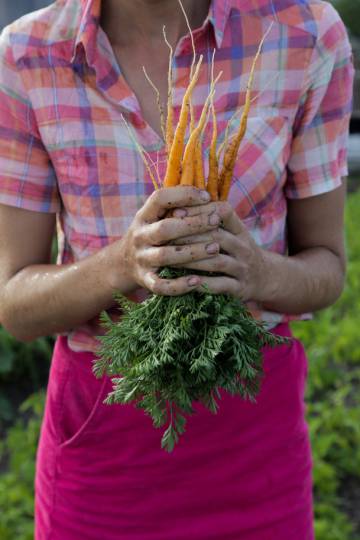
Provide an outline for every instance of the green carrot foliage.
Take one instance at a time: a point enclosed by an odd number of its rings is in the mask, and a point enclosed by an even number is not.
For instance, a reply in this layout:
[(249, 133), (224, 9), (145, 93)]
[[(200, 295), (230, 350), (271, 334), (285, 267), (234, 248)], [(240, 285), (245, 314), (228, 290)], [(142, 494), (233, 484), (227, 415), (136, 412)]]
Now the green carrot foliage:
[[(192, 292), (186, 295), (174, 297), (153, 295), (143, 303), (134, 303), (118, 294), (116, 299), (123, 313), (121, 322), (113, 322), (106, 313), (102, 314), (102, 321), (107, 333), (100, 337), (101, 347), (93, 368), (94, 374), (100, 379), (105, 373), (112, 377), (113, 391), (106, 397), (106, 403), (134, 403), (152, 418), (154, 427), (158, 428), (168, 424), (162, 439), (162, 447), (171, 452), (185, 430), (186, 420), (185, 414), (190, 415), (194, 412), (192, 404), (196, 401), (200, 402), (216, 415), (218, 407), (217, 399), (220, 387), (233, 395), (238, 395), (247, 400), (254, 401), (259, 390), (262, 376), (262, 355), (261, 348), (265, 345), (273, 346), (287, 341), (266, 330), (264, 324), (254, 319), (241, 301), (226, 295), (213, 295), (205, 289), (201, 292)], [(183, 274), (185, 270), (164, 269), (161, 274), (165, 279)]]

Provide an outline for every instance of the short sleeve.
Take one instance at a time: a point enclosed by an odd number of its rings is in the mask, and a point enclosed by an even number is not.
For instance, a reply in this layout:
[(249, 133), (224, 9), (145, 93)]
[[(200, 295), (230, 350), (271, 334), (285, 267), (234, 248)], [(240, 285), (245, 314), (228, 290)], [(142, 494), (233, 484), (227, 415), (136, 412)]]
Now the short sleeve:
[(9, 26), (0, 34), (0, 203), (34, 211), (52, 213), (59, 212), (61, 207), (55, 172), (40, 136), (33, 108), (22, 82), (21, 73), (14, 59), (11, 43), (11, 32)]
[(319, 32), (305, 79), (303, 96), (294, 125), (290, 157), (288, 163), (287, 179), (284, 189), (286, 197), (294, 199), (310, 197), (333, 190), (341, 185), (341, 178), (347, 175), (347, 152), (350, 116), (351, 117), (354, 71), (351, 48), (345, 27), (336, 11), (328, 4), (324, 2), (319, 23)]

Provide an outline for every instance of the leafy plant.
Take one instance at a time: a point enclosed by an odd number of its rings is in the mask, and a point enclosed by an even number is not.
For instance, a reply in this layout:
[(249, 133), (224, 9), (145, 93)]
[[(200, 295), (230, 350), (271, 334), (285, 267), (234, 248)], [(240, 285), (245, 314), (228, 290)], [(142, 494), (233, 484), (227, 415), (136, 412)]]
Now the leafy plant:
[(354, 36), (360, 37), (360, 30), (358, 22), (360, 19), (360, 4), (358, 0), (332, 0), (332, 2), (337, 10), (338, 10), (344, 22)]
[[(23, 415), (9, 431), (4, 441), (0, 442), (0, 462), (7, 463), (7, 470), (0, 475), (0, 540), (33, 540), (34, 516), (34, 487), (35, 457), (44, 406), (45, 393), (42, 391), (29, 397), (20, 407), (19, 412)], [(26, 421), (24, 416), (31, 417)]]
[(46, 383), (48, 374), (53, 343), (53, 339), (49, 338), (43, 338), (27, 344), (23, 343), (17, 341), (0, 326), (0, 432), (15, 419), (16, 411), (16, 406), (23, 401), (25, 395), (29, 395), (43, 387)]
[[(214, 295), (204, 290), (177, 297), (153, 295), (140, 305), (118, 295), (117, 299), (124, 313), (120, 322), (113, 322), (104, 312), (103, 321), (108, 334), (101, 336), (100, 359), (95, 362), (94, 373), (100, 378), (105, 373), (113, 376), (113, 390), (106, 399), (107, 404), (133, 402), (151, 416), (154, 426), (158, 428), (169, 423), (162, 439), (162, 447), (171, 452), (185, 430), (186, 418), (181, 413), (193, 414), (192, 402), (201, 401), (215, 415), (218, 408), (216, 397), (220, 397), (218, 389), (222, 388), (233, 395), (237, 394), (245, 399), (254, 400), (258, 392), (262, 373), (262, 358), (261, 347), (266, 344), (272, 346), (288, 341), (265, 330), (265, 326), (253, 319), (242, 302), (226, 295)], [(165, 279), (185, 274), (183, 270), (164, 269), (160, 275)]]
[(360, 312), (360, 237), (358, 233), (360, 225), (360, 192), (349, 196), (346, 215), (347, 247), (349, 256), (348, 273), (344, 293), (338, 302), (330, 308), (316, 315), (313, 322), (293, 324), (294, 333), (302, 340), (306, 347), (309, 360), (309, 371), (307, 396), (308, 414), (314, 461), (314, 478), (316, 526), (317, 540), (360, 540), (360, 512), (356, 513), (360, 506), (360, 341), (358, 316)]

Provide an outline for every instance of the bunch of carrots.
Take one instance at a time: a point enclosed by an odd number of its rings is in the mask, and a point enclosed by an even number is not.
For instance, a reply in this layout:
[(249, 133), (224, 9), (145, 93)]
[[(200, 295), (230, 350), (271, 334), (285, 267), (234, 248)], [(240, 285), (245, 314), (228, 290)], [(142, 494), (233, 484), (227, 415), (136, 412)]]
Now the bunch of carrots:
[[(152, 296), (141, 304), (131, 302), (120, 295), (116, 297), (124, 313), (120, 322), (113, 322), (104, 312), (102, 319), (107, 332), (100, 338), (101, 346), (94, 369), (95, 376), (101, 377), (104, 373), (113, 376), (113, 392), (106, 397), (105, 403), (134, 403), (152, 417), (154, 426), (158, 428), (169, 422), (162, 439), (162, 447), (171, 452), (185, 428), (186, 419), (181, 413), (193, 414), (192, 401), (200, 401), (213, 412), (217, 412), (215, 394), (220, 398), (219, 387), (253, 401), (256, 397), (262, 373), (261, 348), (266, 344), (273, 346), (284, 341), (266, 330), (262, 323), (254, 320), (242, 302), (227, 295), (212, 295), (205, 290), (201, 292), (193, 292), (181, 297)], [(229, 136), (231, 124), (238, 110), (228, 124), (223, 143), (218, 147), (218, 132), (214, 101), (216, 85), (222, 74), (214, 75), (214, 54), (212, 58), (212, 70), (210, 90), (197, 123), (195, 119), (192, 95), (198, 81), (203, 59), (201, 55), (197, 61), (193, 37), (181, 0), (178, 0), (188, 25), (193, 45), (193, 58), (188, 86), (184, 94), (178, 122), (174, 130), (172, 75), (173, 51), (164, 30), (164, 38), (170, 50), (168, 81), (169, 86), (166, 121), (159, 93), (144, 69), (145, 76), (156, 92), (162, 130), (167, 150), (167, 167), (164, 179), (156, 178), (148, 156), (136, 140), (128, 125), (128, 130), (142, 158), (155, 189), (184, 185), (207, 189), (213, 201), (227, 201), (239, 148), (246, 131), (255, 67), (270, 28), (263, 37), (253, 61), (248, 80), (245, 100), (238, 130), (233, 136)], [(212, 116), (212, 134), (209, 152), (209, 176), (205, 180), (203, 155), (203, 136), (210, 116)], [(160, 275), (171, 278), (187, 271), (165, 268)]]
[[(214, 79), (214, 63), (215, 49), (212, 59), (212, 79), (209, 94), (204, 104), (198, 124), (195, 126), (194, 108), (192, 104), (192, 95), (198, 81), (203, 59), (201, 55), (196, 64), (196, 52), (192, 33), (186, 13), (180, 0), (178, 0), (185, 17), (192, 40), (193, 50), (193, 60), (190, 71), (190, 78), (188, 86), (184, 94), (179, 119), (174, 131), (172, 71), (173, 50), (166, 36), (165, 26), (163, 30), (165, 42), (170, 49), (168, 79), (168, 92), (167, 115), (166, 121), (158, 90), (143, 67), (144, 74), (157, 95), (157, 103), (161, 120), (161, 129), (166, 145), (168, 159), (165, 177), (162, 182), (158, 174), (156, 179), (144, 151), (130, 131), (131, 136), (142, 156), (144, 163), (155, 188), (163, 187), (167, 188), (180, 185), (193, 186), (203, 189), (207, 189), (213, 201), (223, 201), (227, 200), (231, 185), (236, 161), (240, 146), (246, 132), (248, 117), (252, 101), (251, 96), (255, 68), (265, 40), (271, 29), (271, 24), (260, 43), (252, 64), (247, 84), (245, 100), (238, 130), (236, 134), (229, 140), (230, 127), (238, 112), (237, 110), (231, 118), (226, 129), (224, 142), (218, 147), (218, 136), (217, 121), (214, 104), (214, 97), (216, 84), (222, 75), (222, 71)], [(213, 129), (211, 142), (209, 150), (209, 175), (206, 183), (204, 172), (202, 141), (210, 114), (213, 121)], [(185, 138), (189, 127), (189, 137), (185, 145)], [(220, 170), (219, 163), (223, 153), (222, 166)]]

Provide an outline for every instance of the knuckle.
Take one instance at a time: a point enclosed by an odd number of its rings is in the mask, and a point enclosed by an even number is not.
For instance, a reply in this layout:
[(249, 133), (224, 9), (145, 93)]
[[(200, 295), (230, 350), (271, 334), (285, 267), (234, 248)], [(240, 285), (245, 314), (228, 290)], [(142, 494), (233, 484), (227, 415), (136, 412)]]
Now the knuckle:
[(203, 226), (204, 220), (204, 216), (202, 215), (193, 218), (190, 224), (190, 229), (191, 233), (200, 233), (204, 232)]
[(159, 205), (163, 197), (163, 190), (161, 189), (157, 190), (155, 190), (150, 196), (148, 200), (149, 204), (155, 205)]
[(227, 268), (227, 263), (226, 259), (222, 256), (221, 255), (218, 259), (218, 269), (221, 271), (225, 271)]
[(189, 247), (186, 253), (186, 259), (191, 261), (195, 261), (203, 258), (203, 254), (200, 250), (195, 247)]
[(161, 282), (160, 280), (155, 282), (154, 282), (152, 286), (152, 292), (157, 295), (159, 295), (163, 294), (163, 287)]
[(183, 193), (184, 201), (185, 203), (189, 203), (192, 205), (197, 202), (201, 201), (199, 193), (199, 191), (196, 187), (192, 186), (185, 186), (187, 187), (183, 187)]
[(174, 295), (180, 295), (184, 293), (188, 290), (187, 281), (186, 283), (185, 278), (180, 278), (178, 279), (173, 281), (171, 289), (171, 293)]
[(191, 235), (186, 237), (184, 243), (184, 244), (188, 246), (189, 245), (194, 244), (192, 243), (197, 242), (197, 240), (196, 233), (195, 235)]
[(156, 245), (160, 245), (164, 240), (164, 235), (167, 227), (164, 221), (159, 221), (161, 222), (157, 222), (153, 229), (151, 236), (151, 240), (152, 244)]
[(210, 215), (209, 214), (206, 214), (202, 215), (199, 221), (199, 226), (202, 231), (207, 231), (212, 230), (214, 229), (214, 225), (211, 224), (209, 220), (210, 219)]
[(217, 203), (213, 202), (210, 203), (206, 205), (207, 206), (202, 207), (205, 212), (208, 216), (218, 211)]
[(147, 263), (147, 259), (146, 254), (143, 250), (137, 250), (134, 257), (135, 259), (135, 261), (138, 266), (142, 266)]
[(158, 248), (157, 250), (154, 258), (154, 262), (160, 266), (166, 264), (167, 260), (167, 251), (163, 248)]
[(164, 216), (168, 207), (172, 204), (167, 202), (168, 195), (163, 188), (160, 189), (153, 192), (148, 200), (148, 203), (151, 208), (153, 213), (156, 214), (157, 218), (160, 219)]
[(211, 231), (210, 235), (211, 239), (215, 242), (220, 242), (222, 237), (221, 230), (218, 229), (216, 230)]
[(220, 203), (220, 207), (225, 214), (227, 215), (231, 213), (232, 212), (232, 208), (228, 201), (224, 201)]
[(200, 198), (199, 196), (199, 192), (198, 188), (197, 188), (193, 186), (189, 186), (188, 195), (188, 196), (193, 198), (194, 199), (198, 200)]
[(140, 227), (135, 227), (132, 234), (133, 238), (133, 242), (135, 246), (140, 246), (144, 241), (144, 232), (142, 228)]

